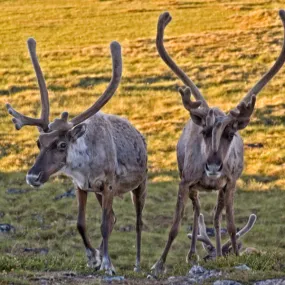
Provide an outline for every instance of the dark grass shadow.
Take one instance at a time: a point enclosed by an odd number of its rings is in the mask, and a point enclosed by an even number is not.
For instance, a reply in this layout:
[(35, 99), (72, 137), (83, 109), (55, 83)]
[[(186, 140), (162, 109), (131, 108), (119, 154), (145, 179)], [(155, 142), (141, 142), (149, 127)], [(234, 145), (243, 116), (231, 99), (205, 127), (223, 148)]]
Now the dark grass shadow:
[(97, 85), (103, 83), (109, 83), (110, 81), (110, 77), (92, 77), (86, 76), (88, 77), (81, 78), (79, 82), (71, 87), (76, 88), (89, 88), (95, 85)]
[(243, 174), (241, 178), (246, 183), (252, 180), (263, 183), (268, 183), (279, 180), (281, 178), (278, 176), (260, 175), (254, 174), (256, 175), (247, 175)]
[(285, 108), (285, 103), (280, 103), (282, 104), (272, 105), (267, 105), (266, 107), (258, 109), (255, 110), (254, 116), (258, 119), (250, 124), (255, 125), (260, 125), (260, 124), (268, 126), (275, 125), (285, 125), (285, 114), (283, 111), (283, 115), (278, 116), (274, 115), (272, 115), (273, 112), (279, 110), (284, 110)]

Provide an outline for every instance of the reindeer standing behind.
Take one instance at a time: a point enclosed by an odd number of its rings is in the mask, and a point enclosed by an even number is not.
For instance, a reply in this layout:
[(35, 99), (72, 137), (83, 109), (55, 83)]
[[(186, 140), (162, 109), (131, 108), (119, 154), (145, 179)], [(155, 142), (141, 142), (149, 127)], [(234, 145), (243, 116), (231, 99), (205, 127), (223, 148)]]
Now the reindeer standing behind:
[[(49, 124), (49, 104), (48, 93), (42, 72), (36, 56), (36, 42), (31, 37), (28, 41), (28, 46), (31, 58), (36, 74), (41, 95), (42, 110), (40, 119), (26, 117), (15, 110), (8, 104), (6, 105), (9, 113), (13, 116), (13, 121), (17, 130), (26, 125), (38, 126), (40, 133), (37, 143), (40, 151), (33, 166), (28, 172), (26, 179), (27, 183), (34, 187), (39, 187), (48, 180), (50, 176), (56, 173), (64, 173), (72, 178), (77, 187), (78, 207), (78, 216), (77, 227), (85, 246), (89, 266), (106, 271), (109, 275), (115, 272), (108, 253), (108, 241), (115, 222), (115, 217), (112, 207), (113, 197), (131, 191), (136, 211), (136, 227), (137, 249), (135, 270), (140, 271), (141, 232), (142, 228), (142, 212), (147, 191), (146, 187), (147, 171), (147, 155), (146, 146), (143, 136), (126, 120), (114, 115), (108, 115), (98, 111), (108, 102), (115, 92), (121, 79), (122, 70), (121, 47), (116, 41), (110, 44), (113, 64), (113, 73), (112, 78), (106, 90), (100, 98), (88, 110), (68, 121), (68, 112), (63, 112), (60, 119), (56, 119)], [(102, 241), (97, 250), (92, 247), (86, 233), (85, 213), (86, 209), (87, 195), (89, 191), (94, 192), (102, 208), (102, 222), (101, 227)]]
[[(156, 43), (159, 54), (164, 61), (170, 68), (183, 82), (187, 86), (179, 89), (184, 107), (189, 111), (191, 118), (187, 123), (177, 144), (177, 155), (178, 167), (181, 180), (179, 188), (174, 219), (165, 248), (160, 258), (152, 267), (153, 275), (161, 274), (168, 253), (173, 241), (178, 233), (180, 222), (183, 216), (187, 195), (192, 200), (194, 215), (191, 246), (187, 258), (188, 263), (196, 260), (196, 246), (198, 231), (198, 221), (200, 210), (198, 191), (203, 190), (208, 191), (215, 190), (219, 192), (214, 217), (214, 224), (216, 235), (216, 256), (222, 256), (220, 225), (221, 215), (224, 208), (226, 209), (227, 230), (230, 236), (233, 252), (238, 256), (238, 248), (236, 238), (236, 230), (234, 219), (233, 205), (236, 182), (243, 170), (243, 141), (237, 131), (245, 128), (248, 124), (254, 108), (256, 96), (281, 68), (285, 60), (285, 41), (280, 55), (272, 67), (257, 83), (234, 109), (230, 111), (227, 115), (217, 108), (210, 108), (197, 87), (187, 75), (178, 67), (165, 50), (163, 42), (164, 29), (171, 20), (171, 15), (167, 11), (159, 16)], [(281, 10), (279, 13), (285, 30), (285, 11)], [(197, 101), (193, 102), (190, 98), (191, 91)]]

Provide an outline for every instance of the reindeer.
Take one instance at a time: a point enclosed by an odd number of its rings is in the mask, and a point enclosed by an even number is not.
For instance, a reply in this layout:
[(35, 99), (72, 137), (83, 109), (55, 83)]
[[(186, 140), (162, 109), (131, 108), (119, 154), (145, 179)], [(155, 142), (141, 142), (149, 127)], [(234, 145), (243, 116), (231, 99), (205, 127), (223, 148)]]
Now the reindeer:
[[(143, 137), (127, 120), (114, 115), (109, 115), (98, 111), (111, 99), (119, 84), (122, 73), (121, 47), (116, 41), (110, 44), (113, 66), (112, 78), (106, 90), (97, 101), (87, 110), (68, 121), (68, 112), (63, 112), (60, 117), (49, 124), (49, 103), (47, 87), (36, 55), (36, 41), (31, 37), (27, 42), (31, 58), (37, 78), (41, 96), (42, 109), (40, 118), (33, 118), (25, 116), (13, 109), (10, 104), (6, 104), (9, 113), (13, 116), (12, 120), (17, 130), (26, 125), (37, 126), (40, 132), (37, 142), (40, 151), (33, 166), (26, 175), (26, 182), (33, 187), (38, 187), (47, 182), (50, 176), (59, 173), (63, 173), (72, 178), (77, 188), (78, 210), (77, 228), (82, 238), (86, 251), (89, 267), (104, 270), (110, 275), (114, 274), (115, 270), (111, 262), (108, 251), (108, 241), (115, 222), (115, 216), (112, 208), (113, 198), (131, 191), (132, 197), (136, 212), (136, 257), (135, 272), (140, 270), (141, 235), (142, 227), (142, 212), (144, 205), (147, 191), (146, 187), (147, 171), (147, 157), (146, 144)], [(88, 192), (94, 192), (102, 210), (102, 220), (101, 225), (102, 241), (100, 246), (96, 249), (92, 247), (86, 232), (86, 222), (85, 217), (87, 197)]]
[[(198, 221), (199, 227), (199, 235), (197, 235), (197, 240), (201, 242), (204, 249), (207, 253), (207, 255), (202, 259), (206, 260), (204, 261), (216, 258), (217, 254), (216, 248), (215, 247), (208, 236), (203, 214), (200, 214)], [(240, 238), (250, 231), (253, 227), (255, 223), (257, 218), (255, 214), (251, 214), (249, 217), (247, 224), (240, 230), (236, 233), (237, 246), (239, 250), (239, 252), (242, 247), (242, 243), (237, 240)], [(231, 240), (228, 240), (227, 242), (222, 245), (222, 255), (225, 256), (229, 255), (232, 251), (231, 242)], [(253, 251), (257, 251), (256, 250), (252, 248), (248, 248), (243, 251), (246, 252)], [(188, 234), (188, 238), (192, 240), (192, 234)]]
[[(171, 245), (178, 233), (179, 226), (184, 212), (187, 196), (192, 200), (194, 215), (191, 246), (185, 261), (192, 263), (196, 261), (196, 245), (198, 230), (198, 218), (200, 214), (200, 207), (198, 191), (203, 190), (209, 191), (214, 190), (219, 191), (214, 216), (214, 224), (216, 235), (216, 257), (222, 256), (222, 251), (220, 229), (220, 223), (222, 211), (225, 207), (226, 211), (227, 230), (230, 236), (233, 252), (238, 255), (238, 249), (236, 239), (236, 230), (234, 219), (233, 205), (236, 182), (243, 170), (243, 141), (238, 131), (245, 128), (249, 122), (255, 106), (256, 96), (281, 68), (285, 60), (285, 41), (280, 55), (270, 70), (263, 76), (234, 109), (230, 111), (227, 115), (218, 108), (210, 108), (200, 91), (191, 79), (178, 67), (165, 50), (163, 42), (164, 29), (171, 20), (170, 14), (166, 12), (161, 14), (158, 21), (156, 43), (157, 49), (160, 56), (173, 72), (182, 80), (186, 87), (179, 89), (184, 107), (189, 111), (191, 119), (187, 123), (177, 144), (177, 157), (180, 181), (174, 218), (164, 250), (160, 258), (152, 267), (153, 274), (157, 275), (161, 273)], [(285, 11), (281, 10), (279, 14), (285, 30)], [(192, 101), (190, 97), (192, 91), (196, 101)]]

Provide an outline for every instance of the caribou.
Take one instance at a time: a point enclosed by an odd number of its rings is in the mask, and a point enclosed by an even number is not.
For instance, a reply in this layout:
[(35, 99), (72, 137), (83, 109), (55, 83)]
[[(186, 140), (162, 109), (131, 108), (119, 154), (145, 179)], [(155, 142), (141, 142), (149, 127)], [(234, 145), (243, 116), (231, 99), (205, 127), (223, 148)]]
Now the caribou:
[[(36, 75), (40, 91), (42, 108), (40, 118), (34, 118), (28, 117), (16, 111), (10, 104), (6, 104), (9, 114), (13, 116), (12, 120), (17, 130), (26, 125), (37, 126), (40, 133), (37, 143), (39, 149), (39, 153), (32, 168), (27, 172), (26, 179), (27, 183), (33, 187), (38, 187), (47, 182), (51, 175), (62, 173), (72, 178), (77, 188), (78, 209), (77, 228), (82, 238), (85, 248), (89, 267), (102, 270), (111, 275), (115, 273), (115, 269), (111, 261), (108, 250), (108, 241), (116, 220), (112, 205), (114, 196), (120, 196), (127, 192), (131, 193), (136, 212), (136, 255), (135, 272), (140, 270), (141, 237), (142, 225), (142, 213), (147, 192), (146, 184), (147, 176), (147, 152), (144, 137), (127, 120), (114, 115), (105, 114), (100, 110), (113, 96), (120, 82), (122, 73), (121, 45), (115, 41), (110, 44), (112, 60), (112, 78), (106, 90), (93, 105), (83, 112), (69, 120), (67, 112), (63, 112), (60, 118), (56, 118), (53, 122), (49, 123), (49, 107), (48, 90), (36, 54), (36, 41), (31, 37), (27, 42), (31, 59)], [(85, 213), (88, 192), (94, 192), (102, 210), (101, 232), (102, 240), (98, 248), (93, 248), (87, 235)]]
[[(205, 223), (203, 214), (200, 214), (198, 221), (199, 227), (199, 235), (197, 235), (197, 240), (201, 242), (204, 250), (207, 252), (207, 255), (203, 257), (204, 261), (209, 260), (216, 258), (217, 254), (217, 251), (215, 247), (211, 241), (207, 233), (207, 229)], [(239, 252), (242, 248), (242, 242), (237, 240), (242, 237), (252, 229), (255, 223), (257, 218), (255, 214), (251, 214), (246, 225), (236, 233), (237, 246), (239, 250)], [(231, 240), (229, 240), (223, 244), (221, 248), (222, 248), (222, 255), (225, 256), (229, 255), (232, 251), (233, 250), (231, 246)], [(256, 251), (256, 249), (252, 248), (247, 248), (241, 253), (246, 252), (244, 253)], [(188, 238), (192, 240), (192, 234), (188, 234)]]
[[(170, 248), (178, 232), (188, 195), (193, 204), (194, 218), (190, 249), (186, 258), (187, 263), (193, 263), (197, 261), (196, 247), (198, 231), (198, 219), (200, 214), (199, 191), (208, 191), (217, 190), (218, 194), (213, 221), (216, 235), (216, 257), (223, 256), (220, 229), (221, 214), (225, 207), (226, 213), (227, 230), (230, 236), (233, 254), (239, 255), (236, 237), (233, 206), (236, 183), (242, 172), (244, 164), (244, 149), (242, 139), (238, 132), (246, 127), (254, 110), (257, 95), (281, 68), (285, 60), (285, 42), (284, 40), (281, 53), (271, 69), (260, 79), (233, 110), (226, 114), (218, 108), (210, 108), (202, 94), (194, 83), (171, 58), (165, 49), (163, 41), (165, 27), (169, 24), (172, 18), (168, 12), (164, 12), (159, 18), (157, 28), (156, 46), (160, 56), (172, 71), (181, 79), (185, 86), (179, 88), (184, 107), (190, 114), (191, 119), (186, 123), (177, 145), (177, 158), (180, 181), (174, 218), (165, 247), (161, 256), (151, 269), (154, 275), (161, 274)], [(285, 31), (285, 11), (281, 9), (279, 13)], [(195, 97), (195, 101), (191, 101), (191, 93)]]

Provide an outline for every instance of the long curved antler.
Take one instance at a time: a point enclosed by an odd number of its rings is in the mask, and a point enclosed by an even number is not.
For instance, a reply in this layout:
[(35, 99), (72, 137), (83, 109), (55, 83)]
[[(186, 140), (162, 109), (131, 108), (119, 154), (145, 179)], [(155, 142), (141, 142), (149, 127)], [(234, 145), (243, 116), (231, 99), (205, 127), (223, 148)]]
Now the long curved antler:
[(168, 12), (164, 12), (164, 13), (160, 15), (158, 22), (157, 29), (156, 46), (159, 53), (159, 54), (164, 61), (170, 68), (183, 82), (186, 86), (190, 87), (191, 90), (194, 96), (197, 101), (201, 101), (203, 107), (207, 109), (209, 108), (208, 104), (199, 90), (192, 80), (181, 70), (171, 58), (168, 54), (165, 48), (163, 43), (164, 31), (165, 27), (168, 25), (172, 18)]
[(240, 102), (237, 107), (230, 111), (230, 114), (234, 120), (238, 122), (237, 128), (242, 129), (246, 127), (250, 121), (250, 117), (253, 112), (256, 100), (256, 96), (271, 79), (276, 75), (283, 65), (285, 61), (285, 11), (280, 9), (279, 14), (282, 21), (284, 33), (283, 44), (281, 52), (279, 56), (276, 61), (266, 74), (263, 75), (261, 79), (257, 82)]
[(14, 117), (12, 120), (17, 130), (20, 130), (23, 126), (28, 125), (32, 125), (37, 126), (45, 132), (48, 131), (49, 117), (49, 104), (48, 93), (44, 78), (37, 58), (36, 51), (36, 41), (32, 38), (27, 39), (27, 43), (31, 59), (36, 75), (40, 91), (41, 97), (41, 106), (42, 104), (41, 117), (39, 118), (34, 118), (28, 117), (16, 111), (11, 105), (7, 103), (6, 107), (10, 115)]
[(54, 131), (57, 130), (68, 130), (84, 121), (99, 111), (111, 98), (114, 94), (117, 89), (121, 79), (122, 73), (122, 66), (121, 47), (119, 43), (114, 40), (110, 45), (112, 60), (113, 71), (111, 80), (106, 90), (96, 102), (88, 109), (82, 113), (72, 119), (68, 122), (68, 112), (63, 112), (60, 119), (56, 119), (51, 123), (49, 125), (50, 130)]

